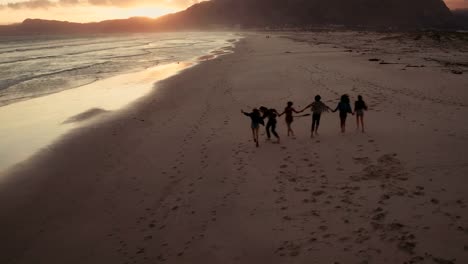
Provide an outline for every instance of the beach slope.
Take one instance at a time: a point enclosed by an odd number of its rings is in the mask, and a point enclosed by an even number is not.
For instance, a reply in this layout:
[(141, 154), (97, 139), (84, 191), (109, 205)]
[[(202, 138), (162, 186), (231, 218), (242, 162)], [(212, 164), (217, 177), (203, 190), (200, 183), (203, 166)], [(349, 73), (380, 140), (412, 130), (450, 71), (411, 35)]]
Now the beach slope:
[[(444, 64), (440, 56), (450, 59), (466, 58), (466, 50), (421, 49), (421, 45), (402, 41), (394, 36), (348, 33), (328, 34), (277, 33), (266, 39), (265, 34), (249, 34), (237, 44), (234, 53), (203, 63), (160, 83), (154, 93), (107, 119), (76, 131), (9, 172), (0, 182), (0, 263), (179, 263), (468, 263), (468, 198), (467, 187), (468, 109), (468, 76), (463, 65)], [(324, 102), (334, 108), (343, 93), (349, 93), (353, 101), (360, 93), (370, 107), (366, 115), (367, 133), (356, 132), (354, 117), (349, 116), (347, 133), (340, 134), (338, 114), (327, 113), (322, 116), (320, 136), (310, 139), (310, 117), (297, 117), (293, 124), (297, 138), (287, 138), (283, 117), (279, 121), (278, 130), (282, 138), (281, 145), (266, 141), (263, 129), (258, 149), (251, 140), (250, 120), (239, 112), (263, 105), (281, 110), (290, 99), (298, 110), (308, 105), (316, 94), (320, 94)], [(406, 53), (413, 48), (420, 53)]]

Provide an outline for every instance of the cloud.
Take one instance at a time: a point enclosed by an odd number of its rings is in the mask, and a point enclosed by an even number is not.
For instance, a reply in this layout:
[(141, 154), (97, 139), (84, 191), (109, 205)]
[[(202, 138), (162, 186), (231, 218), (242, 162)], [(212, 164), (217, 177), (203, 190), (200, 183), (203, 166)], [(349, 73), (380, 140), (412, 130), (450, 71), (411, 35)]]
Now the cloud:
[(451, 8), (468, 8), (468, 0), (446, 0), (446, 4)]
[(105, 6), (116, 6), (120, 7), (135, 6), (133, 5), (140, 3), (145, 2), (147, 1), (126, 0), (88, 0), (88, 3), (92, 5)]
[(89, 4), (93, 5), (106, 6), (128, 7), (129, 6), (153, 6), (158, 5), (162, 6), (185, 7), (201, 2), (201, 0), (87, 0)]
[(162, 6), (178, 8), (185, 8), (192, 5), (204, 0), (58, 0), (54, 1), (48, 0), (25, 0), (27, 1), (12, 2), (2, 5), (0, 5), (0, 9), (8, 8), (15, 9), (45, 9), (53, 7), (61, 6), (65, 6), (69, 7), (71, 6), (86, 5), (101, 6), (124, 7), (151, 6)]
[(45, 9), (56, 6), (56, 3), (48, 0), (31, 0), (27, 1), (11, 3), (8, 3), (2, 7), (7, 7), (13, 9)]
[(62, 5), (70, 6), (71, 5), (77, 5), (81, 4), (81, 1), (79, 0), (59, 0), (59, 3)]
[[(6, 4), (0, 5), (0, 9), (10, 8), (13, 9), (45, 9), (60, 6), (66, 6), (66, 7), (82, 5), (102, 6), (123, 7), (165, 6), (179, 9), (188, 7), (192, 5), (204, 1), (202, 0), (23, 0), (25, 1), (10, 0), (11, 2)], [(444, 0), (450, 8), (468, 8), (468, 0)], [(4, 1), (0, 1), (1, 2), (8, 2), (8, 0)]]

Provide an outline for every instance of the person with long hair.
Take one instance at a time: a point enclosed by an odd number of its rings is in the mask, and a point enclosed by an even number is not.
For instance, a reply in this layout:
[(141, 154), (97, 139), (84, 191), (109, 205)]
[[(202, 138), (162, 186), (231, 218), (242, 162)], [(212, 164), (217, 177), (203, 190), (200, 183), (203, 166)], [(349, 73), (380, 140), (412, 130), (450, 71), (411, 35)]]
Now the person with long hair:
[(355, 101), (355, 106), (354, 108), (356, 116), (357, 128), (359, 130), (361, 124), (361, 130), (364, 134), (365, 131), (364, 126), (364, 112), (368, 110), (367, 104), (366, 104), (361, 95), (358, 95), (358, 99), (359, 100)]
[(346, 121), (348, 113), (353, 114), (354, 116), (350, 103), (349, 95), (345, 94), (341, 96), (340, 101), (337, 106), (335, 110), (332, 111), (334, 112), (339, 111), (340, 122), (341, 130), (342, 133), (345, 133), (346, 127)]
[(256, 147), (259, 147), (259, 135), (258, 137), (259, 131), (259, 127), (264, 124), (263, 118), (262, 118), (259, 110), (255, 108), (256, 109), (253, 109), (251, 113), (243, 112), (245, 111), (241, 110), (241, 113), (251, 118), (251, 126), (254, 143), (256, 144)]

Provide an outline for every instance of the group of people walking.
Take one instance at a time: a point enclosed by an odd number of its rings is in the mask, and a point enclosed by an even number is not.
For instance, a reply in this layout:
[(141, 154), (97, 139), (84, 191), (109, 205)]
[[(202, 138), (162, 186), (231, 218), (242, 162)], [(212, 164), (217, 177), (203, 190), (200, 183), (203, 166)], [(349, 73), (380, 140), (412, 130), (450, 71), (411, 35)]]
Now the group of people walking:
[[(346, 121), (348, 114), (356, 115), (357, 128), (364, 132), (364, 113), (368, 108), (361, 95), (359, 95), (354, 107), (354, 113), (350, 104), (350, 100), (349, 95), (345, 94), (341, 96), (340, 101), (335, 109), (333, 110), (321, 101), (321, 95), (314, 96), (316, 100), (298, 112), (293, 106), (293, 102), (288, 102), (283, 112), (279, 113), (276, 109), (263, 106), (253, 109), (252, 112), (248, 113), (241, 110), (241, 113), (251, 118), (251, 126), (253, 139), (257, 147), (259, 146), (259, 131), (260, 125), (265, 125), (266, 129), (267, 139), (270, 140), (272, 135), (277, 139), (277, 143), (280, 143), (280, 137), (276, 131), (277, 121), (277, 117), (285, 116), (285, 120), (287, 127), (287, 136), (295, 136), (292, 128), (292, 124), (294, 120), (294, 113), (301, 113), (310, 108), (312, 113), (303, 115), (301, 116), (308, 116), (312, 115), (311, 138), (318, 135), (318, 130), (320, 123), (322, 113), (331, 111), (334, 112), (339, 112), (341, 131), (344, 134), (346, 127)], [(267, 120), (266, 125), (265, 124), (265, 119)]]

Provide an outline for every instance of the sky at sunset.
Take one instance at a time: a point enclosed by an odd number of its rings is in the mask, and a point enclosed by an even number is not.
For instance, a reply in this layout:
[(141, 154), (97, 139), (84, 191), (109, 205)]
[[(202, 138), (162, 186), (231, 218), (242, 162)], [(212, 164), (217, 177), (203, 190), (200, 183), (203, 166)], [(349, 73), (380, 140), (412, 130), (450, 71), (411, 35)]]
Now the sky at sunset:
[[(201, 2), (201, 0), (0, 0), (0, 24), (7, 24), (20, 22), (27, 18), (35, 18), (61, 20), (76, 22), (84, 22), (99, 21), (109, 19), (126, 18), (136, 16), (157, 17), (166, 14), (182, 10), (197, 2)], [(446, 0), (448, 6), (453, 9), (460, 8), (468, 8), (468, 0)]]

